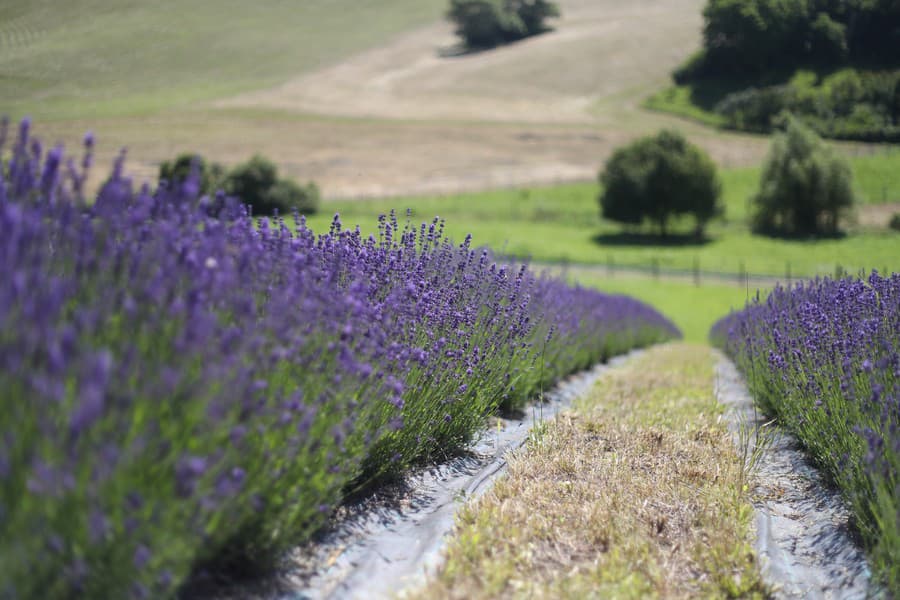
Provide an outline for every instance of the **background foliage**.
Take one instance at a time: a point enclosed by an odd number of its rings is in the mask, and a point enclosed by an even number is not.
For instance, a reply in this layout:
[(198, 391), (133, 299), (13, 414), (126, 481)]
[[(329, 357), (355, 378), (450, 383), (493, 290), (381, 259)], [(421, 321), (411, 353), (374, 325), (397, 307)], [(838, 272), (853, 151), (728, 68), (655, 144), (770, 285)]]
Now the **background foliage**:
[[(783, 111), (792, 111), (823, 135), (834, 138), (900, 142), (900, 41), (900, 5), (890, 0), (854, 0), (847, 2), (828, 0), (709, 0), (704, 10), (703, 48), (674, 72), (675, 83), (690, 87), (693, 103), (722, 116), (724, 124), (735, 129), (760, 132), (770, 131)], [(665, 107), (666, 102), (656, 97), (654, 104)]]
[(763, 168), (759, 191), (754, 198), (754, 227), (759, 231), (770, 234), (779, 233), (793, 235), (837, 234), (841, 220), (853, 206), (855, 201), (851, 169), (846, 160), (824, 144), (816, 134), (794, 119), (789, 119), (785, 132), (774, 135), (770, 153)]
[(721, 185), (716, 175), (715, 165), (706, 154), (677, 131), (665, 130), (653, 137), (646, 137), (616, 151), (608, 161), (599, 178), (603, 188), (599, 201), (603, 218), (627, 225), (639, 225), (645, 221), (654, 222), (662, 236), (667, 235), (669, 221), (676, 216), (690, 215), (695, 219), (697, 237), (701, 237), (708, 221), (723, 210), (719, 203)]
[(446, 16), (456, 25), (456, 31), (468, 48), (486, 48), (509, 42), (546, 31), (546, 20), (561, 15), (558, 6), (550, 0), (451, 0)]

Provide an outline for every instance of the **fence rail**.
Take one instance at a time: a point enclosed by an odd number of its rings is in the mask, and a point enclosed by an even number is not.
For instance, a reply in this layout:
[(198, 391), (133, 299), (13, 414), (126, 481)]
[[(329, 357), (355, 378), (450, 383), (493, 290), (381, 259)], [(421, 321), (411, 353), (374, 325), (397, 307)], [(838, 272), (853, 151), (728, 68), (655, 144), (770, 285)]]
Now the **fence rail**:
[[(699, 258), (694, 258), (692, 268), (682, 268), (662, 267), (658, 257), (653, 257), (643, 264), (629, 262), (622, 264), (616, 263), (613, 256), (609, 255), (604, 263), (589, 263), (565, 261), (540, 261), (531, 263), (537, 270), (544, 269), (557, 270), (570, 273), (587, 272), (593, 275), (604, 275), (611, 278), (618, 276), (646, 277), (655, 280), (665, 279), (690, 282), (699, 287), (706, 283), (727, 284), (743, 287), (773, 287), (777, 285), (788, 286), (798, 281), (825, 276), (838, 278), (852, 274), (840, 264), (836, 264), (831, 272), (818, 272), (813, 274), (795, 273), (790, 262), (785, 262), (782, 274), (764, 273), (753, 273), (748, 271), (744, 261), (737, 262), (735, 271), (702, 270)], [(878, 269), (882, 274), (889, 273), (889, 269)]]

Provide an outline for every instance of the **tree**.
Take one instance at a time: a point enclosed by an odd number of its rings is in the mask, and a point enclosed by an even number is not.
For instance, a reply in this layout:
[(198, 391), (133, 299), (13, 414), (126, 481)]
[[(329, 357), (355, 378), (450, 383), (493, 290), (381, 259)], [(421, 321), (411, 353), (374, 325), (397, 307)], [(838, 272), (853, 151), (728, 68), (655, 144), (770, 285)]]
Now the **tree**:
[(690, 143), (678, 131), (664, 130), (655, 136), (642, 138), (626, 147), (616, 150), (599, 176), (603, 191), (598, 199), (603, 217), (627, 225), (639, 225), (648, 220), (655, 224), (662, 236), (667, 236), (669, 220), (674, 216), (689, 215), (695, 218), (697, 236), (702, 236), (706, 223), (722, 211), (719, 202), (721, 188), (713, 162), (701, 149)]
[(310, 182), (305, 185), (301, 185), (290, 179), (280, 179), (269, 191), (267, 196), (268, 204), (284, 212), (296, 211), (303, 214), (312, 214), (317, 212), (320, 194), (318, 187), (315, 183)]
[(703, 12), (704, 20), (704, 45), (707, 51), (709, 60), (714, 71), (726, 73), (738, 70), (744, 73), (759, 73), (782, 65), (803, 50), (804, 30), (808, 9), (805, 0), (709, 0)]
[(277, 167), (273, 162), (260, 155), (254, 155), (250, 160), (233, 168), (229, 173), (226, 180), (226, 192), (236, 197), (243, 203), (252, 207), (255, 213), (271, 213), (274, 207), (269, 205), (268, 198), (269, 191), (278, 181)]
[(451, 0), (446, 17), (456, 25), (456, 33), (461, 37), (468, 48), (487, 48), (540, 33), (547, 29), (545, 22), (548, 18), (558, 17), (560, 13), (556, 4), (548, 0)]
[(775, 134), (761, 177), (759, 190), (753, 200), (755, 207), (753, 218), (754, 229), (760, 233), (797, 235), (837, 234), (840, 220), (853, 206), (855, 199), (852, 183), (852, 174), (848, 162), (823, 143), (820, 137), (793, 117), (788, 117), (785, 132)]
[(545, 21), (550, 18), (555, 18), (560, 16), (560, 12), (558, 6), (553, 2), (545, 0), (509, 0), (508, 3), (511, 11), (517, 15), (522, 22), (526, 35), (534, 35), (542, 32), (546, 30)]
[(271, 214), (277, 210), (283, 214), (296, 210), (305, 214), (311, 214), (317, 211), (319, 198), (319, 189), (313, 182), (302, 186), (290, 180), (279, 178), (276, 165), (268, 159), (256, 154), (248, 161), (235, 167), (228, 175), (225, 184), (226, 192), (252, 207), (254, 214)]

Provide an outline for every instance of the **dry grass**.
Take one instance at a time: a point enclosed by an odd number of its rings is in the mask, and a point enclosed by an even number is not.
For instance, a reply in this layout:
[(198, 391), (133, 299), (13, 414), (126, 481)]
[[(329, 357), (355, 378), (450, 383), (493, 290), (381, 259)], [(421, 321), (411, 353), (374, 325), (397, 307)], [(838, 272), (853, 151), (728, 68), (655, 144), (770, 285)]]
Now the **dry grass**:
[(669, 598), (765, 596), (751, 548), (751, 508), (741, 487), (742, 468), (713, 396), (713, 357), (707, 347), (682, 344), (654, 348), (628, 365), (609, 374), (574, 412), (562, 416), (534, 435), (527, 447), (510, 459), (509, 474), (482, 498), (462, 510), (457, 529), (449, 544), (445, 566), (418, 598), (597, 598), (662, 597)]
[[(624, 3), (613, 0), (560, 0), (562, 19), (552, 21), (554, 31), (487, 52), (447, 56), (458, 41), (449, 22), (437, 23), (402, 35), (379, 47), (270, 89), (251, 92), (223, 102), (226, 106), (267, 107), (324, 114), (402, 119), (475, 120), (530, 122), (587, 122), (599, 117), (589, 110), (598, 102), (616, 109), (637, 104), (641, 97), (668, 83), (671, 70), (700, 44), (702, 0), (640, 0)], [(615, 125), (616, 119), (601, 119)]]

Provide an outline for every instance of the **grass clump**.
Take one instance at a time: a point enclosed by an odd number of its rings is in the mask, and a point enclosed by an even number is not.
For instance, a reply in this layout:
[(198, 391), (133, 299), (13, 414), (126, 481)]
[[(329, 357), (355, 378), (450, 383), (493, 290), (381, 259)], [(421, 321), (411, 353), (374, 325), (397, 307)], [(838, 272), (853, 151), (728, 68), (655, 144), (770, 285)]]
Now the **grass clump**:
[(462, 510), (456, 531), (448, 546), (446, 565), (418, 596), (424, 598), (698, 597), (763, 597), (766, 593), (757, 570), (751, 546), (752, 509), (741, 485), (746, 472), (727, 431), (719, 419), (721, 409), (713, 395), (713, 356), (706, 346), (674, 344), (655, 348), (603, 377), (593, 392), (580, 401), (573, 412), (563, 414), (509, 460), (509, 472), (488, 493)]

